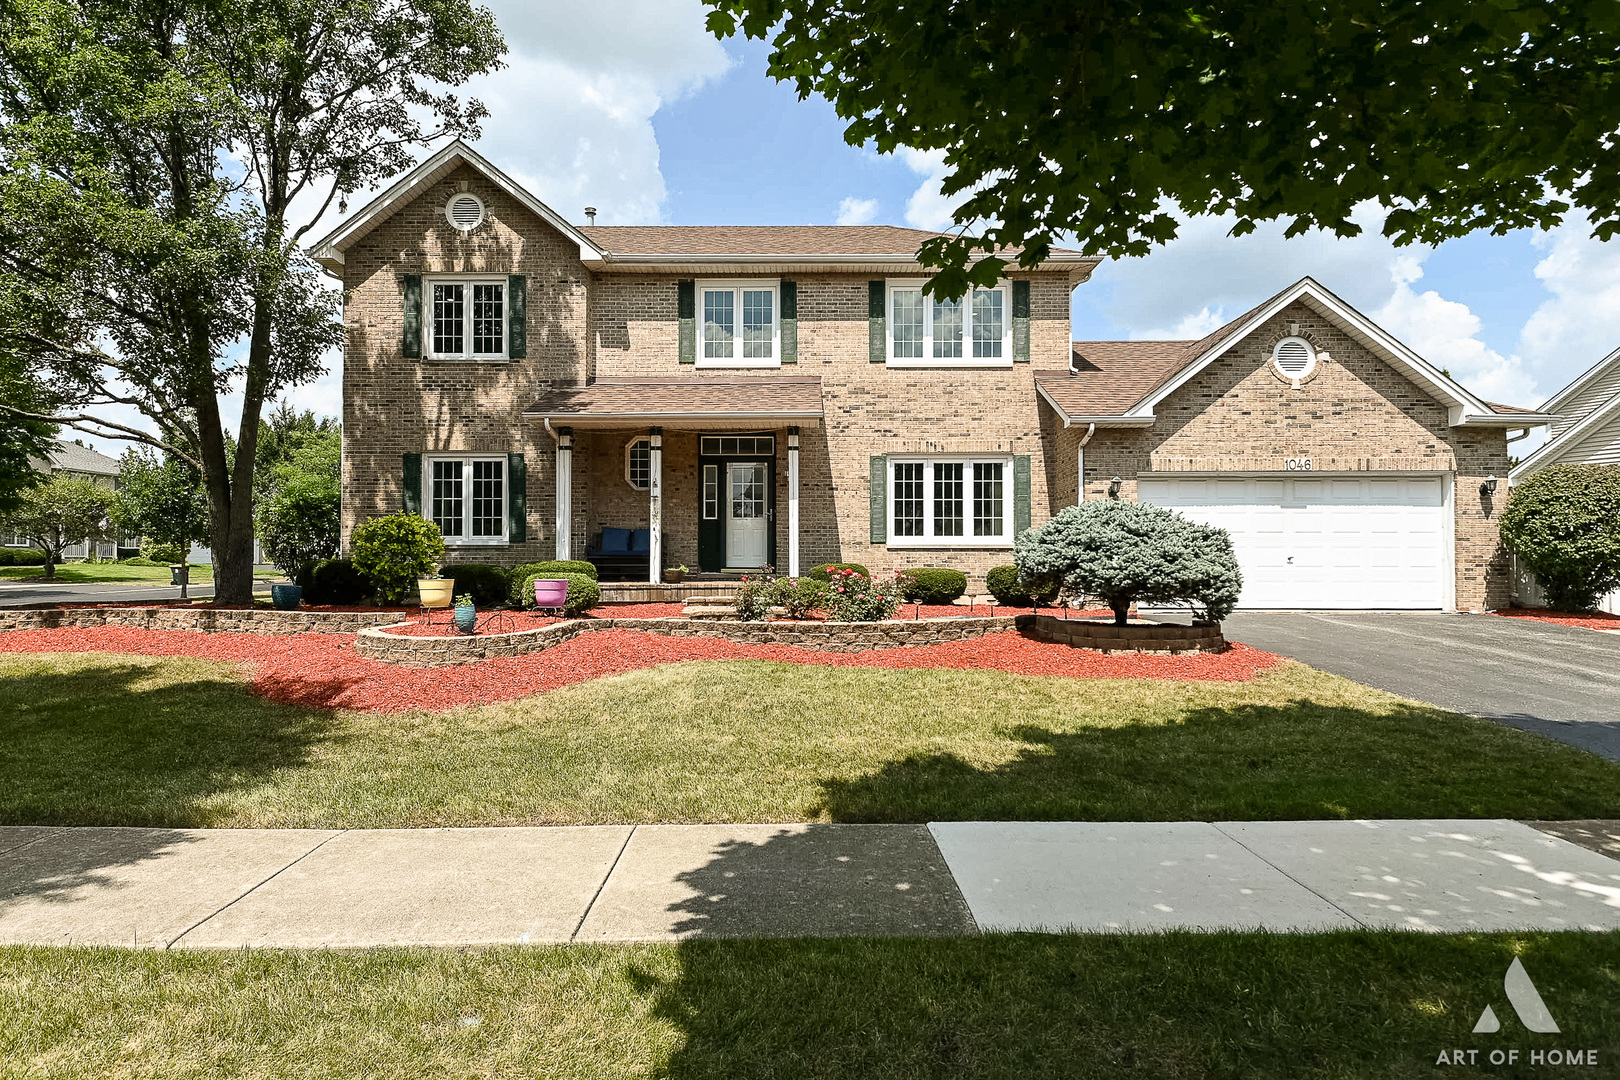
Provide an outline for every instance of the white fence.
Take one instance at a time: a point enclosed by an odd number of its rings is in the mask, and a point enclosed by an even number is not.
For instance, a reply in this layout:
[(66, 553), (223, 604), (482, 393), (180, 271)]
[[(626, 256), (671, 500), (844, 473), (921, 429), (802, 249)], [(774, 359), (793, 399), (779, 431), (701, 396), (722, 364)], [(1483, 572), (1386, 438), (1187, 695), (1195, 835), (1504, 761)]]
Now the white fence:
[[(1533, 574), (1520, 566), (1515, 555), (1512, 565), (1512, 598), (1516, 605), (1529, 608), (1545, 607), (1545, 599), (1538, 582)], [(1598, 606), (1599, 610), (1620, 615), (1620, 589), (1600, 599)]]

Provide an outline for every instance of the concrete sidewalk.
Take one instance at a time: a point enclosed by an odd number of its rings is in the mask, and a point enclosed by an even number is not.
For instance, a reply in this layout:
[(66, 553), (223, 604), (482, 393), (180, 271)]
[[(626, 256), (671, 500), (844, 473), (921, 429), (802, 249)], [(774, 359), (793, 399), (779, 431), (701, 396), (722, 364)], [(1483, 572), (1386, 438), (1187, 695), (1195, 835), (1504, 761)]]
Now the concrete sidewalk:
[(695, 937), (952, 935), (1001, 930), (1092, 931), (1241, 928), (1295, 931), (1378, 926), (1438, 931), (1620, 929), (1620, 862), (1516, 821), (1434, 821), (1171, 823), (938, 823), (931, 825), (679, 825), (387, 830), (176, 830), (129, 828), (0, 827), (0, 942), (197, 948), (519, 944), (533, 942), (678, 940)]

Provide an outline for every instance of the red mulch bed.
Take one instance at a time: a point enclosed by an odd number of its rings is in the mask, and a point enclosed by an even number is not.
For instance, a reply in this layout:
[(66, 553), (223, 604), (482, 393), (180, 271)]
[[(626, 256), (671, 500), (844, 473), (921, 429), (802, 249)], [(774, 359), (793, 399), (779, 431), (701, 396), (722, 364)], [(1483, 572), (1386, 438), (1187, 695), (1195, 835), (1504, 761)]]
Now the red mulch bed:
[(618, 629), (585, 634), (539, 653), (454, 667), (403, 668), (355, 655), (350, 634), (264, 635), (108, 628), (61, 628), (0, 633), (0, 652), (97, 652), (160, 656), (185, 656), (248, 664), (253, 691), (277, 702), (308, 707), (397, 712), (419, 708), (437, 710), (516, 699), (609, 675), (684, 660), (754, 659), (838, 667), (985, 669), (1024, 675), (1238, 682), (1275, 665), (1282, 658), (1238, 644), (1224, 653), (1172, 657), (1106, 654), (1028, 639), (1011, 630), (961, 642), (858, 653), (825, 653), (784, 645), (746, 645), (719, 639), (676, 638)]
[(1542, 608), (1510, 608), (1494, 612), (1499, 616), (1524, 619), (1590, 629), (1620, 630), (1620, 615), (1603, 612), (1595, 612), (1583, 615), (1575, 615), (1557, 612)]

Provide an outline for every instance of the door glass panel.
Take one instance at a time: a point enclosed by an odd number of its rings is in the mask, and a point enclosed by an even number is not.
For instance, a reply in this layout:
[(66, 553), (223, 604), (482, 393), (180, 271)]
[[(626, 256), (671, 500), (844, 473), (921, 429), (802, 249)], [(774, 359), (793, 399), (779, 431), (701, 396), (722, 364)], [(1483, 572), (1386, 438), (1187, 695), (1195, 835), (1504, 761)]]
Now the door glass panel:
[(708, 520), (718, 519), (719, 495), (718, 466), (706, 464), (703, 468), (703, 519)]
[(765, 467), (759, 464), (736, 464), (731, 466), (731, 517), (738, 519), (764, 518), (766, 509)]

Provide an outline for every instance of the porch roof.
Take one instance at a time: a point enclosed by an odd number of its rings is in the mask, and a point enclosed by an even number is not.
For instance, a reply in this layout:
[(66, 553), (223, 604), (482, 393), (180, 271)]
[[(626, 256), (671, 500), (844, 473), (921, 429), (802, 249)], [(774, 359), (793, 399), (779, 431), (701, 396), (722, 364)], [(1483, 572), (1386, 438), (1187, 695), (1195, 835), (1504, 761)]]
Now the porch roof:
[(523, 413), (524, 417), (585, 428), (605, 428), (667, 425), (690, 428), (726, 428), (820, 424), (823, 414), (820, 377), (806, 376), (697, 375), (673, 378), (604, 377), (583, 383), (559, 383), (544, 393)]

